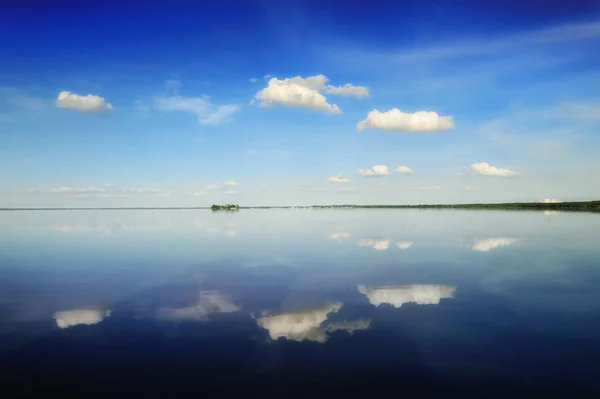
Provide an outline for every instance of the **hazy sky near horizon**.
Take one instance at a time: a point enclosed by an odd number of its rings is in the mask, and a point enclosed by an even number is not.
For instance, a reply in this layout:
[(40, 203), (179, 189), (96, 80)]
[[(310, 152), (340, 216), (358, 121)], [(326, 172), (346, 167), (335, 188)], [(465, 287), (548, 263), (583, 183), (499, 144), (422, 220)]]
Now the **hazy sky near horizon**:
[(152, 1), (87, 2), (26, 0), (0, 4), (0, 206), (201, 206), (232, 201), (244, 205), (422, 203), (533, 201), (550, 197), (566, 200), (600, 199), (600, 1), (370, 1)]

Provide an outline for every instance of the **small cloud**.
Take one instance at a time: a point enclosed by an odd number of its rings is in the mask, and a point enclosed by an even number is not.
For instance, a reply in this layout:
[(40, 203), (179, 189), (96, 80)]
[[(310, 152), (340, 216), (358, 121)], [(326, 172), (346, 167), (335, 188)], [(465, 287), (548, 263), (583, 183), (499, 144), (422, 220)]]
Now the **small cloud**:
[(428, 305), (439, 304), (441, 299), (452, 299), (455, 295), (456, 287), (447, 285), (427, 284), (417, 284), (419, 285), (396, 286), (388, 286), (368, 288), (363, 285), (358, 286), (358, 291), (366, 296), (371, 304), (375, 306), (379, 306), (383, 304), (389, 304), (396, 308), (398, 308), (407, 303), (415, 303), (421, 305)]
[(55, 103), (57, 107), (87, 113), (101, 113), (114, 109), (110, 103), (106, 103), (104, 98), (90, 94), (82, 96), (68, 91), (61, 91), (59, 94)]
[(78, 325), (91, 325), (99, 323), (106, 317), (110, 316), (111, 312), (110, 310), (105, 311), (90, 309), (76, 309), (65, 311), (57, 312), (54, 314), (54, 318), (58, 327), (63, 329)]
[(463, 191), (477, 191), (475, 190), (477, 189), (472, 186), (466, 185), (468, 186), (463, 187)]
[(203, 191), (191, 191), (191, 195), (198, 197), (203, 196), (205, 196), (209, 194)]
[(254, 83), (255, 83), (259, 80), (256, 78), (251, 78), (250, 77), (249, 82)]
[(349, 96), (359, 98), (365, 98), (369, 97), (369, 88), (362, 86), (355, 86), (350, 83), (348, 83), (342, 86), (334, 86), (328, 85), (324, 91), (329, 94), (344, 96)]
[(361, 131), (368, 128), (397, 131), (432, 131), (454, 129), (454, 124), (452, 116), (439, 116), (436, 112), (430, 111), (420, 111), (413, 113), (405, 113), (395, 108), (385, 112), (381, 112), (375, 109), (369, 112), (366, 119), (357, 124), (357, 129)]
[(413, 173), (413, 170), (406, 166), (400, 166), (396, 168), (395, 171), (396, 172), (400, 174), (408, 175)]
[(209, 184), (211, 185), (207, 185), (204, 187), (208, 190), (217, 190), (221, 188), (221, 185), (217, 184)]
[(234, 180), (230, 180), (225, 182), (224, 181), (223, 186), (230, 187), (234, 187), (238, 185), (238, 183)]
[(260, 106), (270, 106), (279, 104), (290, 107), (302, 107), (334, 114), (338, 114), (342, 112), (337, 105), (327, 103), (327, 98), (320, 93), (324, 88), (327, 78), (323, 75), (317, 75), (304, 78), (298, 76), (291, 78), (282, 79), (272, 78), (268, 81), (267, 87), (261, 90), (256, 94), (255, 99), (260, 101)]
[(485, 162), (475, 163), (470, 166), (471, 171), (478, 175), (483, 176), (506, 177), (511, 177), (518, 176), (519, 173), (506, 169), (493, 166)]
[(345, 177), (340, 174), (338, 175), (329, 177), (328, 180), (335, 183), (348, 183), (351, 181), (346, 177)]
[(336, 240), (346, 239), (349, 238), (350, 234), (346, 232), (341, 232), (339, 233), (334, 233), (329, 235), (329, 238)]
[(481, 252), (486, 252), (492, 249), (499, 247), (507, 246), (511, 245), (517, 241), (515, 238), (490, 238), (486, 239), (481, 239), (475, 240), (471, 250)]
[(400, 249), (407, 249), (413, 246), (413, 242), (407, 241), (399, 241), (401, 242), (396, 242), (396, 247)]
[(374, 165), (372, 168), (368, 169), (358, 169), (357, 172), (359, 174), (366, 177), (378, 177), (387, 176), (391, 175), (389, 168), (385, 165)]
[(267, 312), (256, 320), (259, 327), (266, 329), (269, 333), (271, 339), (276, 340), (280, 338), (284, 338), (288, 340), (299, 341), (309, 340), (322, 343), (327, 341), (326, 328), (323, 324), (328, 318), (330, 314), (338, 313), (343, 303), (333, 303), (316, 308), (278, 314), (271, 315)]
[(390, 245), (390, 240), (381, 238), (363, 238), (358, 241), (357, 244), (360, 247), (371, 247), (377, 250), (385, 250), (389, 249)]
[(228, 190), (224, 192), (224, 194), (231, 195), (237, 195), (238, 193), (237, 191), (233, 190)]

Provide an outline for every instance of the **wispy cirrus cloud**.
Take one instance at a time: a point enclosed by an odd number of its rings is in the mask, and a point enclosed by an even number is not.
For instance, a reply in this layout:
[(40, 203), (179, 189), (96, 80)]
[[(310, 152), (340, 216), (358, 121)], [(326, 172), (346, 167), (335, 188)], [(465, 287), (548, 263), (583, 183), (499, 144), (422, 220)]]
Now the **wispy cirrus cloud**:
[(241, 109), (237, 106), (232, 104), (220, 105), (211, 104), (209, 96), (195, 97), (171, 96), (165, 97), (154, 97), (154, 108), (163, 111), (176, 111), (192, 113), (196, 115), (200, 124), (217, 125), (228, 121), (234, 113), (235, 114)]

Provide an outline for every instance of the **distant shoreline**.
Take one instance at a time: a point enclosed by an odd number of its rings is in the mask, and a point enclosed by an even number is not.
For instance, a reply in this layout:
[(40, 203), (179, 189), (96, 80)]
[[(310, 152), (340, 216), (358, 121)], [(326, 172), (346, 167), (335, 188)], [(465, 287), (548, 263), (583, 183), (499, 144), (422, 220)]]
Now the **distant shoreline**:
[[(546, 210), (600, 212), (600, 200), (598, 201), (564, 202), (558, 203), (539, 203), (535, 202), (531, 203), (497, 203), (475, 204), (433, 204), (411, 205), (317, 205), (295, 206), (240, 206), (239, 209), (456, 209), (479, 210)], [(75, 210), (79, 211), (84, 210), (210, 210), (212, 207), (206, 206), (204, 207), (100, 207), (66, 208), (51, 207), (41, 208), (0, 208), (0, 211), (71, 211)]]

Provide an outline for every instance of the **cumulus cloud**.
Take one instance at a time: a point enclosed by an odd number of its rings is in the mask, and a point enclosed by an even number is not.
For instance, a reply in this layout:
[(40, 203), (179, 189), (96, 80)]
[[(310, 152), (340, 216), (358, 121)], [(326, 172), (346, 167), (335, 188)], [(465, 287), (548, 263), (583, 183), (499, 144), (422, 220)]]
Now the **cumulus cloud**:
[(104, 311), (91, 309), (76, 309), (65, 311), (57, 312), (54, 314), (54, 318), (58, 327), (63, 329), (77, 325), (91, 325), (99, 323), (106, 317), (110, 316), (111, 311), (109, 310)]
[(413, 173), (412, 169), (406, 166), (400, 166), (396, 168), (395, 171), (396, 172), (400, 174), (408, 175)]
[(342, 86), (336, 86), (326, 85), (328, 80), (326, 76), (322, 75), (317, 75), (304, 78), (300, 76), (282, 79), (272, 78), (268, 81), (267, 87), (261, 90), (256, 95), (254, 99), (260, 101), (260, 106), (270, 106), (278, 104), (291, 107), (302, 107), (322, 111), (333, 114), (340, 114), (341, 110), (337, 105), (329, 103), (327, 99), (322, 93), (360, 98), (364, 98), (369, 96), (368, 88), (360, 86), (355, 86), (349, 83)]
[(364, 98), (369, 97), (369, 89), (365, 87), (361, 86), (355, 86), (350, 83), (348, 83), (342, 86), (334, 86), (328, 85), (325, 90), (327, 94), (346, 96), (350, 96), (358, 98)]
[(485, 162), (475, 163), (470, 166), (470, 169), (477, 175), (484, 176), (507, 177), (511, 177), (518, 176), (519, 173), (506, 169), (493, 166)]
[(382, 238), (363, 238), (358, 241), (357, 244), (360, 247), (371, 247), (377, 250), (387, 250), (390, 246), (390, 240)]
[(105, 102), (105, 98), (90, 94), (82, 96), (68, 91), (61, 91), (59, 94), (55, 103), (57, 107), (87, 113), (100, 113), (113, 109), (112, 104)]
[(405, 113), (396, 108), (385, 112), (381, 112), (375, 109), (369, 112), (366, 119), (356, 124), (359, 131), (369, 128), (384, 130), (403, 131), (431, 131), (453, 129), (454, 125), (452, 116), (441, 116), (432, 111), (420, 111), (413, 113)]
[(225, 182), (224, 181), (223, 186), (230, 187), (234, 187), (238, 185), (238, 183), (234, 180), (230, 180)]
[(241, 307), (234, 304), (231, 297), (218, 291), (201, 291), (197, 302), (191, 306), (178, 308), (163, 307), (157, 310), (156, 318), (160, 320), (179, 321), (196, 321), (205, 320), (211, 315), (217, 313), (232, 313), (240, 311)]
[(171, 196), (171, 190), (151, 188), (121, 188), (108, 185), (102, 186), (76, 187), (43, 188), (41, 189), (19, 189), (17, 192), (34, 194), (63, 195), (69, 195), (81, 198), (90, 197), (106, 198), (121, 197), (125, 197), (137, 195), (166, 196)]
[(358, 169), (357, 172), (359, 174), (366, 177), (378, 177), (387, 176), (391, 175), (389, 168), (385, 165), (375, 165), (371, 168), (367, 169)]
[(212, 104), (208, 96), (196, 97), (169, 96), (167, 97), (154, 97), (154, 108), (164, 111), (178, 111), (192, 113), (196, 115), (200, 124), (215, 125), (226, 122), (230, 119), (231, 116), (240, 110), (238, 106), (229, 104), (217, 106)]
[(382, 304), (389, 304), (397, 308), (401, 307), (404, 303), (429, 304), (439, 304), (440, 300), (444, 298), (454, 298), (456, 287), (447, 285), (422, 284), (417, 285), (395, 286), (388, 286), (368, 288), (363, 285), (358, 286), (358, 291), (368, 297), (369, 301), (372, 305), (378, 306)]
[(413, 244), (413, 242), (407, 241), (399, 241), (401, 242), (396, 242), (396, 247), (400, 249), (406, 249), (410, 248)]
[(335, 183), (347, 183), (351, 181), (346, 177), (345, 177), (340, 174), (338, 175), (329, 177), (328, 180)]
[(319, 92), (324, 89), (327, 78), (323, 75), (310, 76), (312, 77), (303, 78), (299, 76), (283, 79), (271, 78), (268, 83), (267, 87), (263, 89), (256, 94), (255, 99), (259, 100), (262, 106), (271, 106), (277, 104), (294, 107), (303, 107), (335, 114), (341, 113), (340, 109), (337, 105), (328, 103), (326, 97)]
[(473, 251), (484, 252), (490, 251), (492, 249), (499, 247), (507, 246), (511, 245), (517, 241), (515, 238), (488, 238), (486, 239), (481, 239), (475, 240), (472, 249)]
[(322, 325), (327, 319), (329, 315), (338, 312), (343, 303), (333, 303), (317, 308), (293, 312), (289, 312), (276, 315), (269, 315), (263, 316), (257, 319), (257, 324), (261, 327), (269, 331), (271, 339), (276, 340), (282, 337), (289, 340), (300, 341), (307, 340), (319, 342), (325, 342), (327, 338), (325, 331)]

